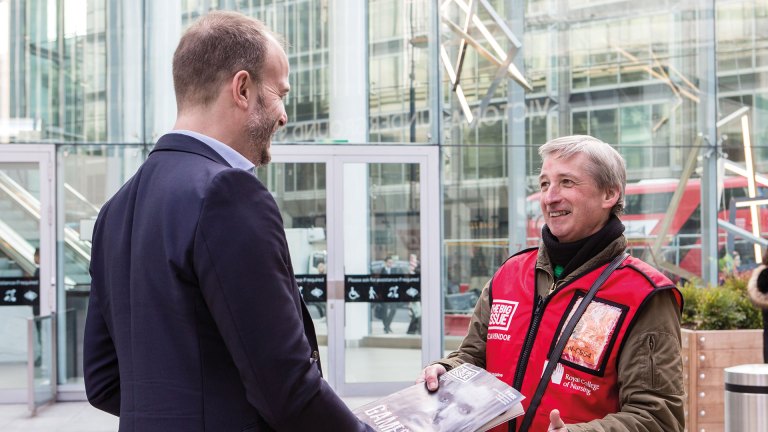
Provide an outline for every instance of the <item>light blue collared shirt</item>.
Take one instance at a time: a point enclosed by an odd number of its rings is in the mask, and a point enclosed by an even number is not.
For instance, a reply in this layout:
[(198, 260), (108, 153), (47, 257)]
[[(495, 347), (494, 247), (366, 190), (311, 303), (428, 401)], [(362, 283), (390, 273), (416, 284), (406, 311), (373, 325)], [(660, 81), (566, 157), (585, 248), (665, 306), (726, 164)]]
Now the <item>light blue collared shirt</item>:
[(201, 141), (210, 147), (224, 159), (233, 167), (242, 169), (247, 171), (252, 172), (255, 165), (239, 153), (227, 145), (213, 138), (197, 132), (186, 130), (174, 130), (168, 133), (176, 133), (186, 135), (192, 137)]

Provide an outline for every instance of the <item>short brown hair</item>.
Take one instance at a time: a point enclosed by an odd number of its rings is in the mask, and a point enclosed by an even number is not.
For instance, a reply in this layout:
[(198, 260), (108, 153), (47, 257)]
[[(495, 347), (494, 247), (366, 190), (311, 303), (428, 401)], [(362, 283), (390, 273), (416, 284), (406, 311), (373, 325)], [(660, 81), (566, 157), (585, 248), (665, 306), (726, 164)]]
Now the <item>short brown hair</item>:
[(236, 12), (224, 11), (211, 11), (193, 23), (182, 37), (173, 57), (173, 77), (178, 111), (189, 105), (207, 106), (215, 100), (220, 86), (240, 70), (246, 70), (255, 82), (260, 82), (260, 75), (267, 52), (270, 37), (279, 42), (280, 38), (269, 30), (261, 21)]

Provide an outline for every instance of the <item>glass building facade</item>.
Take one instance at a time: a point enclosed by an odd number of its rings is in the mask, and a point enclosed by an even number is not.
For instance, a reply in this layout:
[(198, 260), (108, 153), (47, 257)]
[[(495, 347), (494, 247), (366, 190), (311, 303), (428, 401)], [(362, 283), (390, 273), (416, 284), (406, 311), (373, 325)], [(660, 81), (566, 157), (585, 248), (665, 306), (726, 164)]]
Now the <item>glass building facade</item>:
[[(54, 151), (53, 245), (22, 226), (22, 195), (38, 208), (25, 217), (41, 224), (46, 212), (35, 166), (1, 159), (0, 279), (35, 277), (34, 249), (47, 249), (39, 263), (56, 291), (48, 296), (47, 307), (57, 312), (58, 385), (76, 390), (82, 388), (82, 332), (89, 289), (89, 227), (104, 202), (132, 175), (176, 117), (170, 58), (185, 27), (211, 9), (235, 10), (260, 19), (287, 39), (291, 90), (285, 101), (289, 122), (272, 143), (275, 153), (300, 148), (322, 156), (315, 161), (288, 158), (260, 169), (259, 176), (278, 199), (288, 231), (309, 235), (305, 253), (307, 274), (323, 273), (317, 264), (331, 261), (329, 194), (333, 188), (328, 165), (336, 149), (362, 148), (373, 159), (357, 172), (361, 190), (339, 193), (366, 198), (359, 235), (368, 240), (356, 250), (363, 263), (344, 262), (327, 281), (356, 273), (375, 273), (390, 256), (404, 273), (414, 274), (426, 246), (420, 242), (426, 225), (439, 227), (438, 259), (430, 265), (439, 277), (430, 281), (440, 316), (441, 348), (449, 349), (463, 333), (477, 293), (511, 252), (537, 244), (543, 222), (537, 199), (538, 147), (550, 139), (571, 134), (590, 134), (614, 145), (627, 161), (628, 181), (625, 223), (632, 253), (665, 270), (672, 278), (717, 283), (726, 261), (738, 253), (737, 271), (746, 271), (761, 258), (760, 240), (768, 229), (768, 207), (748, 201), (764, 195), (768, 181), (768, 97), (768, 3), (764, 0), (432, 0), (174, 0), (161, 2), (106, 0), (0, 0), (0, 152), (44, 146)], [(417, 163), (385, 161), (399, 149), (436, 149), (436, 178)], [(346, 330), (345, 347), (361, 345), (380, 328), (373, 311), (346, 305), (346, 318), (371, 313), (360, 338)], [(435, 181), (437, 218), (424, 220), (421, 184)], [(427, 306), (423, 296), (421, 306), (398, 302), (399, 317), (419, 318)], [(5, 335), (7, 353), (0, 352), (0, 362), (19, 360), (13, 336)], [(31, 313), (14, 313), (0, 306), (0, 320)], [(327, 311), (323, 303), (314, 308), (318, 321)], [(320, 335), (336, 332), (329, 321)]]

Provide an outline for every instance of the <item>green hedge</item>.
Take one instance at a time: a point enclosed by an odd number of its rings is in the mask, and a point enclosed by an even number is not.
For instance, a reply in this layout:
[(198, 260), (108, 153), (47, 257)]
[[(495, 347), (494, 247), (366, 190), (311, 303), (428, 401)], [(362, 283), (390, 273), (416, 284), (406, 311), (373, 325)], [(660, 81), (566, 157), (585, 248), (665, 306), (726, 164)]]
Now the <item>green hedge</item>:
[(706, 330), (749, 329), (762, 329), (762, 319), (759, 309), (755, 308), (749, 300), (746, 288), (747, 279), (749, 275), (742, 277), (733, 277), (725, 280), (722, 285), (715, 287), (702, 287), (689, 283), (679, 286), (684, 298), (684, 305), (682, 319), (682, 326), (689, 329)]

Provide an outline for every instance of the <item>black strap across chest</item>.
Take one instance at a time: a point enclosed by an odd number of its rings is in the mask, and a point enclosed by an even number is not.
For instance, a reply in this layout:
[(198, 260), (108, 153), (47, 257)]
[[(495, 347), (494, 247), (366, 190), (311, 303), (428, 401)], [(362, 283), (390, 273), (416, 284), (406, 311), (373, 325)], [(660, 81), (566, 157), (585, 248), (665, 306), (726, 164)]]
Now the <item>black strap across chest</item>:
[[(548, 362), (535, 391), (521, 424), (520, 431), (526, 432), (531, 425), (544, 393), (549, 383), (550, 378), (571, 335), (581, 317), (599, 289), (605, 282), (614, 270), (620, 266), (629, 255), (625, 252), (614, 259), (603, 271), (597, 279), (596, 279), (564, 328), (560, 337), (549, 357)], [(510, 431), (514, 426), (510, 422)]]

